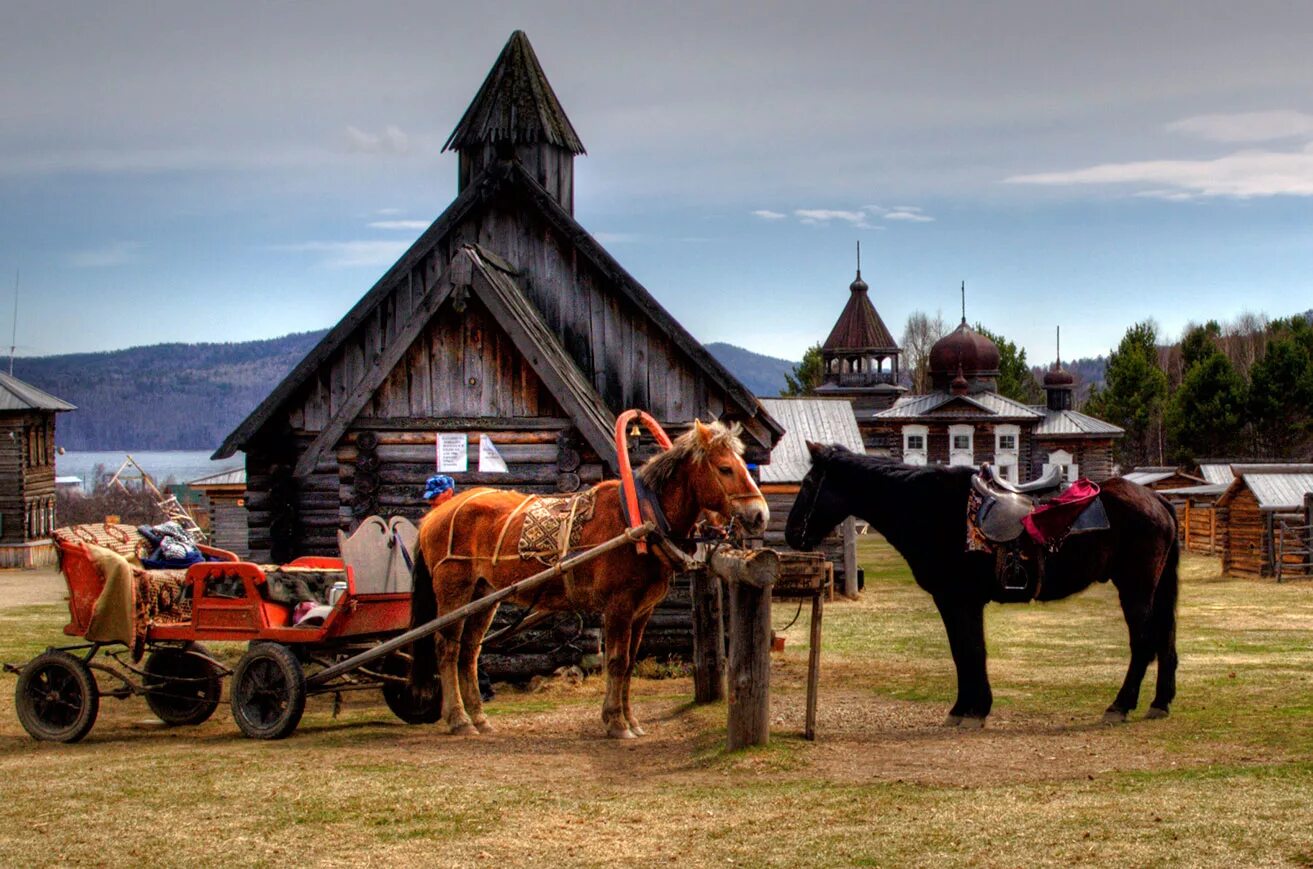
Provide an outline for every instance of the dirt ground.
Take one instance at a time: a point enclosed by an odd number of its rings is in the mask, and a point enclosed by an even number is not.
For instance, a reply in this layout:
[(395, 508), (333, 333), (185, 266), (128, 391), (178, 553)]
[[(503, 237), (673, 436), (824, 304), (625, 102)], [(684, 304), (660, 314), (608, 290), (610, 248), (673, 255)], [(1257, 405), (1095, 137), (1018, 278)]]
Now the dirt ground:
[(0, 569), (0, 610), (24, 607), (33, 605), (58, 603), (66, 599), (67, 591), (66, 586), (61, 574), (53, 567), (44, 567), (29, 570), (15, 569)]
[[(1214, 865), (1313, 865), (1307, 796), (1313, 792), (1313, 586), (1231, 581), (1217, 576), (1215, 561), (1188, 559), (1180, 618), (1181, 691), (1171, 719), (1105, 726), (1098, 719), (1124, 674), (1127, 650), (1114, 590), (1103, 586), (1059, 605), (992, 607), (986, 615), (996, 706), (987, 728), (973, 733), (940, 726), (955, 690), (946, 641), (929, 599), (911, 584), (903, 564), (876, 540), (862, 544), (869, 585), (860, 601), (827, 607), (817, 741), (802, 740), (807, 614), (786, 631), (786, 651), (772, 659), (772, 743), (734, 756), (723, 752), (725, 707), (691, 705), (689, 679), (638, 680), (632, 692), (650, 735), (624, 743), (600, 738), (601, 679), (549, 682), (534, 692), (505, 687), (489, 708), (497, 733), (472, 739), (446, 736), (440, 727), (406, 727), (371, 696), (352, 697), (335, 719), (329, 698), (314, 698), (299, 731), (284, 743), (260, 743), (240, 738), (225, 707), (201, 727), (169, 730), (153, 721), (141, 700), (107, 701), (88, 740), (74, 747), (33, 743), (15, 721), (9, 687), (0, 697), (0, 865), (473, 865), (654, 866), (997, 865), (1099, 863)], [(63, 623), (57, 606), (31, 606), (0, 613), (0, 660), (14, 660), (49, 641)], [(779, 603), (773, 621), (783, 628), (795, 607)]]

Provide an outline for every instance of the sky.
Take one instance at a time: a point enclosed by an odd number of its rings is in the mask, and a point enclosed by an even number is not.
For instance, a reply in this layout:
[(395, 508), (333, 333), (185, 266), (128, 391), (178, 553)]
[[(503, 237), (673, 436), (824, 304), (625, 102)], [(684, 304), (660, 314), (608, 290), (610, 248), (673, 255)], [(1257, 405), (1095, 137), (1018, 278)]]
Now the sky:
[(1034, 363), (1052, 360), (1054, 327), (1060, 326), (1064, 358), (1107, 353), (1131, 323), (1152, 317), (1169, 339), (1193, 321), (1230, 319), (1247, 310), (1282, 317), (1313, 306), (1313, 3), (998, 2), (661, 4), (370, 2), (0, 2), (0, 343), (9, 336), (15, 280), (19, 289), (17, 344), (21, 356), (90, 351), (169, 341), (238, 341), (326, 327), (337, 321), (456, 195), (456, 158), (439, 150), (514, 28), (524, 29), (589, 154), (576, 160), (576, 217), (698, 338), (794, 359), (826, 336), (846, 301), (858, 240), (873, 302), (896, 337), (914, 310), (959, 319), (959, 282), (966, 281), (966, 316), (1018, 342)]

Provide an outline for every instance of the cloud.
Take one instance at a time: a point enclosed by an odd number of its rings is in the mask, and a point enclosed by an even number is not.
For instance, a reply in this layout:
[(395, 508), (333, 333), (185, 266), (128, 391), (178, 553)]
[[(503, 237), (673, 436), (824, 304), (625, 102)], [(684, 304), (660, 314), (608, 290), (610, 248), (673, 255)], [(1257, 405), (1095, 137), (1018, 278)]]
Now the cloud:
[(323, 254), (319, 264), (329, 268), (346, 268), (391, 266), (409, 246), (409, 242), (398, 241), (354, 240), (337, 242), (315, 241), (284, 245), (277, 245), (272, 249), (294, 253), (314, 253)]
[(402, 213), (402, 209), (398, 208), (379, 208), (374, 213), (378, 216), (394, 216)]
[(430, 222), (422, 220), (401, 219), (391, 220), (374, 221), (367, 224), (370, 228), (386, 230), (424, 230), (430, 226)]
[(794, 215), (807, 224), (822, 224), (834, 221), (840, 221), (847, 222), (855, 226), (864, 226), (867, 222), (867, 214), (860, 210), (856, 211), (829, 209), (795, 209)]
[(101, 247), (72, 252), (67, 259), (67, 265), (76, 268), (106, 268), (130, 264), (139, 260), (140, 242), (116, 242)]
[(369, 133), (349, 124), (345, 130), (348, 150), (357, 153), (380, 154), (406, 154), (410, 149), (410, 137), (396, 125), (388, 125), (378, 134)]
[(1069, 171), (1018, 175), (1005, 179), (1006, 183), (1054, 186), (1102, 185), (1136, 185), (1144, 187), (1134, 195), (1177, 200), (1198, 197), (1256, 198), (1282, 195), (1313, 196), (1313, 143), (1296, 151), (1244, 150), (1213, 159), (1197, 160), (1158, 160), (1103, 164)]
[(774, 221), (785, 219), (787, 215), (780, 212), (764, 209), (751, 211), (752, 215), (762, 219)]
[(1166, 125), (1166, 130), (1224, 143), (1253, 143), (1295, 138), (1313, 139), (1313, 114), (1290, 110), (1274, 110), (1270, 111), (1224, 114), (1209, 114), (1194, 116), (1178, 120)]
[(924, 214), (918, 210), (891, 210), (883, 215), (883, 219), (893, 221), (916, 222), (920, 223), (933, 222), (934, 218)]

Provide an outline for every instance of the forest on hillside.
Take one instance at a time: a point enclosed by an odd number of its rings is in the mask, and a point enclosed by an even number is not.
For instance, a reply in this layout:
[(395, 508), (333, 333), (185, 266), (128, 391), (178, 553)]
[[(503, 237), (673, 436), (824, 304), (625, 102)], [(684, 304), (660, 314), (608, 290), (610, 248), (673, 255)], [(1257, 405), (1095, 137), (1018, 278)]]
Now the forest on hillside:
[(178, 343), (135, 347), (117, 351), (15, 359), (14, 375), (76, 405), (77, 411), (58, 415), (57, 442), (68, 450), (214, 449), (326, 333), (321, 330), (250, 342), (192, 344)]

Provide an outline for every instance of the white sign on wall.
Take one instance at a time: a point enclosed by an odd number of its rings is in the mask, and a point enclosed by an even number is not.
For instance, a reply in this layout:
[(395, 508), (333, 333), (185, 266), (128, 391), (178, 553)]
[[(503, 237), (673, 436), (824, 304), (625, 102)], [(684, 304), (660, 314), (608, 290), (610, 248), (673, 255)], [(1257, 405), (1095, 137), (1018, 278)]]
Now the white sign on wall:
[(484, 434), (480, 436), (479, 465), (479, 471), (485, 473), (508, 473), (508, 468), (505, 461), (488, 435)]
[(464, 433), (437, 433), (437, 464), (439, 472), (466, 472), (468, 468), (468, 436)]

